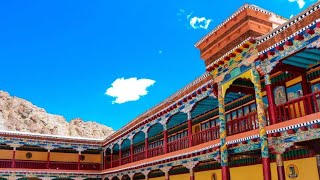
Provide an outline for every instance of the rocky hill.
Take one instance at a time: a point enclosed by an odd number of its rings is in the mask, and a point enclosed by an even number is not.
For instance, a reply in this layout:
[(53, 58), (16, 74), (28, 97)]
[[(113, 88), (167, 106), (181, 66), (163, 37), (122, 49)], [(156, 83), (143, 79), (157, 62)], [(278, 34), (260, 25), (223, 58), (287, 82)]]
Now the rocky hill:
[(82, 137), (91, 138), (105, 138), (114, 132), (112, 128), (93, 122), (86, 122), (80, 119), (74, 119), (69, 122), (62, 116), (47, 113), (45, 110), (34, 105), (30, 102), (20, 98), (11, 96), (6, 91), (0, 91), (0, 130), (27, 132), (36, 133), (57, 135)]

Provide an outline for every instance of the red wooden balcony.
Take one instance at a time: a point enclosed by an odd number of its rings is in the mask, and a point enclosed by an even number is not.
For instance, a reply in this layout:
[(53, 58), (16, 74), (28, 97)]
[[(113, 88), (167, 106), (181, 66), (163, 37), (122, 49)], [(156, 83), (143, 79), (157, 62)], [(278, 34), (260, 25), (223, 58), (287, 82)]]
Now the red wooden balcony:
[(145, 151), (144, 151), (137, 153), (133, 155), (133, 160), (134, 162), (137, 161), (145, 159)]
[(13, 161), (9, 160), (0, 160), (0, 168), (10, 168), (11, 166), (11, 162)]
[(18, 168), (36, 169), (46, 169), (47, 162), (43, 161), (16, 161), (15, 163), (15, 167)]
[(105, 167), (105, 169), (107, 169), (111, 168), (111, 163), (110, 162), (106, 162)]
[(288, 102), (281, 104), (276, 107), (277, 118), (277, 122), (281, 122), (290, 120), (296, 118), (302, 117), (307, 115), (315, 113), (320, 112), (320, 91), (317, 92), (313, 93), (312, 93)]
[(168, 143), (168, 152), (171, 152), (187, 148), (189, 147), (189, 141), (188, 137), (185, 137), (181, 138), (172, 142)]
[(164, 152), (163, 146), (159, 146), (157, 147), (153, 147), (155, 148), (148, 149), (148, 158), (161, 155), (165, 153)]
[(70, 170), (77, 170), (78, 168), (78, 164), (76, 163), (60, 162), (50, 162), (50, 169), (55, 169)]
[(81, 163), (80, 168), (82, 170), (100, 170), (101, 166), (100, 163)]
[(226, 126), (227, 130), (227, 135), (231, 135), (240, 133), (248, 131), (255, 129), (258, 129), (259, 127), (258, 121), (257, 112), (252, 112), (242, 117), (232, 120), (228, 122), (227, 122)]
[(197, 145), (210, 141), (217, 139), (220, 137), (219, 132), (220, 132), (219, 130), (220, 126), (217, 126), (213, 127), (209, 129), (199, 132), (195, 134), (193, 134), (192, 139), (193, 143), (191, 144), (196, 145)]
[(130, 163), (131, 161), (131, 156), (126, 156), (128, 157), (123, 157), (121, 160), (121, 165)]
[(112, 163), (112, 167), (116, 167), (119, 166), (119, 160), (114, 160)]

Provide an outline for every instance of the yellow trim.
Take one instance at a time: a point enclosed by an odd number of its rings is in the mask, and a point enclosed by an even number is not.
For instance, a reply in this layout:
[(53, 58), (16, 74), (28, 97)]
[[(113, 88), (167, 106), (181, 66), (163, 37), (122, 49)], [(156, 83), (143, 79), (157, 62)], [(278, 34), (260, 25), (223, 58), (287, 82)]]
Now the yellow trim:
[(286, 87), (290, 87), (291, 86), (301, 82), (302, 81), (302, 77), (300, 76), (296, 78), (286, 82)]
[(251, 80), (252, 81), (253, 76), (252, 71), (251, 69), (247, 71), (246, 72), (241, 74), (241, 75), (235, 77), (230, 80), (222, 85), (222, 96), (224, 99), (227, 90), (233, 83), (236, 80), (240, 78), (247, 78)]
[(318, 78), (310, 81), (311, 84), (317, 83), (316, 82), (320, 81), (320, 77)]

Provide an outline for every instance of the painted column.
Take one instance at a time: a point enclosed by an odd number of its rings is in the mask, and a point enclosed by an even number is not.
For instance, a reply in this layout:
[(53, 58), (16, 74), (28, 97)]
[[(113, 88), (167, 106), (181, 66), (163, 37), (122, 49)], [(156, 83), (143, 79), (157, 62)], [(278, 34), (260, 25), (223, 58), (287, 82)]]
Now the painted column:
[(80, 170), (81, 168), (81, 164), (80, 159), (81, 155), (81, 151), (78, 151), (78, 168), (76, 169)]
[(46, 146), (45, 149), (47, 149), (47, 157), (46, 168), (49, 169), (50, 169), (50, 157), (51, 153), (50, 155), (51, 151), (51, 150), (55, 149), (50, 145)]
[(130, 180), (134, 180), (134, 175), (136, 174), (133, 173), (132, 173), (128, 174), (128, 175), (130, 179)]
[(121, 145), (119, 145), (119, 167), (121, 164), (122, 152)]
[[(302, 74), (304, 75), (301, 75), (302, 79), (301, 83), (302, 87), (303, 94), (304, 96), (310, 93), (310, 88), (309, 88), (306, 76), (306, 74)], [(307, 114), (311, 114), (312, 112), (312, 108), (310, 110), (310, 107), (312, 107), (310, 103), (309, 105), (309, 101), (308, 103), (307, 99), (304, 99), (304, 103), (303, 101), (305, 108)]]
[(165, 173), (165, 180), (170, 180), (169, 174), (169, 170), (173, 167), (167, 166), (159, 169), (161, 170), (161, 171)]
[(283, 161), (282, 156), (282, 154), (276, 154), (276, 160), (277, 170), (278, 180), (285, 180), (285, 173)]
[(145, 180), (148, 180), (150, 178), (148, 176), (150, 172), (150, 170), (146, 170), (148, 171), (142, 171), (141, 173), (145, 176)]
[(167, 124), (163, 124), (164, 129), (163, 134), (164, 138), (163, 143), (164, 141), (164, 153), (167, 153), (168, 151), (168, 139), (167, 128)]
[(225, 111), (224, 96), (223, 98), (222, 86), (220, 82), (218, 85), (218, 94), (219, 112), (220, 130), (220, 142), (221, 164), (222, 176), (222, 180), (230, 180), (230, 173), (228, 165), (228, 154), (226, 140), (226, 128)]
[(12, 159), (11, 168), (15, 168), (15, 162), (16, 148), (18, 148), (14, 146), (13, 149), (13, 154)]
[(149, 158), (148, 157), (148, 135), (146, 132), (145, 137), (145, 159)]
[(131, 138), (130, 140), (131, 143), (130, 148), (130, 161), (133, 162), (134, 152), (133, 140)]
[(260, 76), (257, 70), (256, 71), (255, 63), (252, 63), (252, 80), (254, 85), (256, 101), (257, 106), (257, 110), (259, 126), (259, 131), (261, 148), (261, 152), (263, 169), (264, 180), (271, 180), (271, 174), (270, 163), (269, 154), (268, 141), (266, 132), (265, 128), (266, 124), (266, 119), (262, 97), (260, 80)]
[(105, 166), (106, 162), (105, 164), (106, 158), (106, 149), (103, 148), (101, 152), (101, 157), (100, 170), (106, 169), (105, 168)]
[(106, 150), (107, 148), (103, 150), (103, 166), (102, 170), (104, 169), (108, 169), (106, 167), (107, 162), (106, 155)]
[(274, 99), (272, 88), (270, 75), (268, 74), (267, 74), (264, 76), (266, 88), (266, 92), (268, 100), (268, 106), (269, 114), (270, 124), (275, 124), (277, 123), (276, 114), (276, 108), (275, 104)]
[(188, 169), (189, 169), (190, 176), (190, 180), (195, 180), (194, 173), (194, 168), (198, 163), (198, 161), (191, 161), (193, 162), (189, 162), (185, 165), (184, 166)]
[(114, 167), (113, 166), (112, 162), (113, 164), (113, 147), (111, 148), (110, 159), (110, 168)]
[(188, 133), (189, 147), (191, 147), (193, 143), (192, 142), (192, 123), (191, 112), (189, 112), (191, 111), (187, 112), (187, 116), (188, 120), (187, 119), (188, 125)]

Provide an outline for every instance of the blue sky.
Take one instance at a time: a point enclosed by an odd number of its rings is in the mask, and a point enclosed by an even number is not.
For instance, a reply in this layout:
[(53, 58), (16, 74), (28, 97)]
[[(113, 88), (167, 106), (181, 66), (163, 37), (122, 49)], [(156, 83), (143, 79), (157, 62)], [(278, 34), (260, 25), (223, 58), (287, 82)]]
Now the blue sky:
[[(200, 58), (198, 50), (193, 47), (196, 42), (245, 3), (252, 3), (283, 16), (287, 18), (298, 13), (313, 2), (309, 0), (231, 0), (227, 1), (201, 0), (163, 0), (109, 1), (105, 0), (81, 1), (67, 1), (63, 0), (47, 1), (4, 1), (0, 2), (0, 89), (7, 91), (12, 95), (27, 99), (36, 105), (45, 108), (48, 112), (65, 116), (68, 120), (79, 117), (87, 121), (95, 121), (118, 129), (137, 116), (166, 98), (206, 71)], [(117, 78), (113, 87), (105, 94), (108, 89)], [(120, 97), (114, 98), (106, 94)]]

